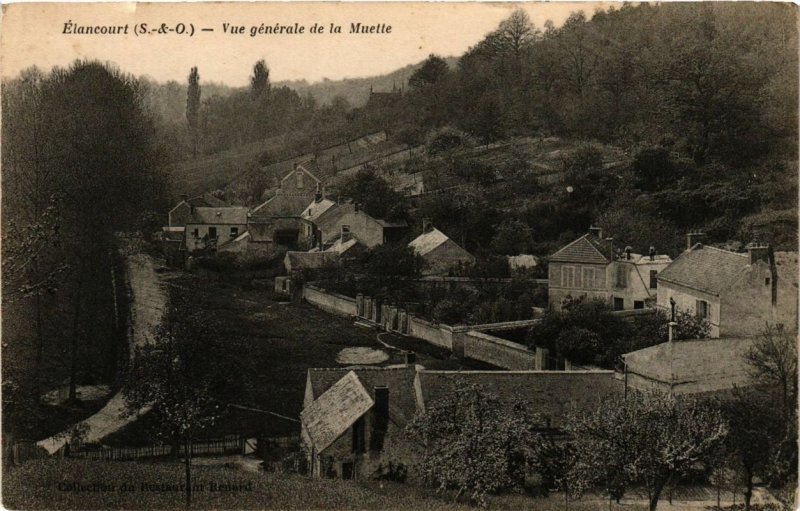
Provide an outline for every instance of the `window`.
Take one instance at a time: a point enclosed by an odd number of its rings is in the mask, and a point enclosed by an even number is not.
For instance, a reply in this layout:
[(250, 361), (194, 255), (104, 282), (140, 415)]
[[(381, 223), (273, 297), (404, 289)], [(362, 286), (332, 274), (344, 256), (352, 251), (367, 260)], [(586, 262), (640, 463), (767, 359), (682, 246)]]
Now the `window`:
[(574, 267), (570, 266), (563, 266), (562, 269), (562, 287), (574, 287), (575, 283), (574, 274)]
[(622, 298), (614, 297), (613, 300), (613, 308), (615, 311), (619, 311), (624, 309), (624, 299)]
[(649, 275), (650, 273), (650, 283), (649, 285), (650, 289), (656, 289), (657, 287), (657, 274), (658, 274), (657, 270), (650, 270)]
[(628, 265), (624, 264), (619, 264), (619, 262), (616, 266), (616, 287), (623, 288), (627, 287), (627, 277)]
[(209, 227), (209, 229), (208, 234), (210, 239), (216, 239), (217, 237), (217, 231), (216, 227)]
[(200, 229), (196, 228), (194, 229), (193, 230), (193, 236), (195, 239), (199, 238), (199, 230)]
[(765, 286), (769, 286), (770, 284), (770, 278), (768, 277), (766, 278), (765, 279)]
[(636, 300), (633, 303), (633, 308), (636, 309), (644, 309), (644, 301)]
[(238, 227), (231, 227), (230, 230), (230, 237), (233, 238), (237, 237), (238, 235)]
[(588, 267), (584, 267), (582, 270), (582, 281), (583, 287), (588, 289), (592, 289), (596, 287), (595, 278), (595, 273), (594, 268)]
[(696, 317), (699, 319), (709, 319), (710, 310), (709, 303), (704, 300), (696, 300)]

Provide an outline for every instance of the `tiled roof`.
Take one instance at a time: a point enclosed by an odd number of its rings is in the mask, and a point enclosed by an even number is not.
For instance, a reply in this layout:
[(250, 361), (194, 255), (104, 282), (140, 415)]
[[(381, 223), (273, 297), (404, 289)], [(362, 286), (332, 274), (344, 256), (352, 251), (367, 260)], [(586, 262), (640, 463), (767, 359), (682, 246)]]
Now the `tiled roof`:
[(349, 371), (301, 412), (301, 420), (317, 452), (321, 452), (328, 447), (375, 404), (354, 371)]
[(714, 295), (718, 295), (728, 287), (749, 265), (749, 256), (745, 254), (740, 254), (700, 244), (697, 244), (690, 249), (684, 252), (662, 271), (658, 275), (658, 280), (685, 286)]
[(248, 208), (244, 207), (196, 207), (193, 212), (190, 219), (186, 224), (222, 224), (241, 225), (247, 223), (248, 213)]
[(691, 394), (723, 390), (752, 383), (744, 355), (753, 343), (753, 339), (728, 338), (666, 342), (623, 355), (629, 374), (629, 385), (644, 390), (659, 386), (673, 385), (673, 392), (677, 394)]
[(422, 234), (410, 242), (409, 245), (418, 255), (424, 255), (433, 250), (450, 239), (443, 233), (434, 227), (431, 231)]
[(403, 426), (412, 420), (417, 408), (416, 396), (414, 384), (417, 367), (413, 365), (404, 366), (380, 367), (361, 367), (310, 369), (308, 374), (313, 398), (316, 399), (328, 389), (346, 373), (353, 372), (358, 376), (359, 380), (371, 396), (375, 387), (387, 387), (389, 391), (389, 410), (390, 420), (397, 425)]
[(549, 260), (557, 262), (570, 262), (596, 264), (605, 264), (609, 263), (610, 245), (604, 241), (598, 240), (591, 234), (586, 234), (565, 246), (550, 256)]
[(623, 393), (622, 383), (616, 379), (613, 371), (424, 371), (418, 373), (425, 407), (453, 391), (471, 384), (477, 384), (484, 390), (498, 397), (501, 402), (508, 406), (512, 406), (517, 403), (523, 404), (531, 412), (539, 414), (548, 421), (549, 427), (561, 428), (570, 409), (574, 407), (581, 409), (592, 407), (604, 397)]

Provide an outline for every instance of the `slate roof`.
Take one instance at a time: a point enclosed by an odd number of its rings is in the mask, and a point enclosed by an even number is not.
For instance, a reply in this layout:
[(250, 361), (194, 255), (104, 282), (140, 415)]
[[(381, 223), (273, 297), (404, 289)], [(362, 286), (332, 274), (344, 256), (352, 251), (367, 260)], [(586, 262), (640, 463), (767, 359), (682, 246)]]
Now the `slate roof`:
[(241, 225), (247, 223), (248, 215), (248, 208), (244, 207), (196, 207), (187, 224), (220, 224)]
[(643, 381), (629, 377), (629, 386), (646, 390), (658, 386), (664, 387), (673, 384), (673, 393), (678, 394), (692, 394), (718, 391), (752, 384), (747, 364), (744, 355), (755, 340), (748, 338), (719, 338), (666, 342), (623, 355), (629, 373), (643, 377)]
[(409, 245), (419, 255), (425, 255), (450, 239), (443, 233), (434, 227), (431, 231), (422, 234), (410, 242)]
[(748, 254), (742, 254), (703, 245), (698, 243), (680, 255), (668, 266), (658, 274), (658, 280), (685, 286), (697, 290), (718, 296), (748, 267), (750, 262)]
[(399, 365), (398, 366), (376, 367), (316, 368), (308, 369), (308, 380), (311, 386), (312, 395), (315, 400), (349, 372), (354, 372), (364, 387), (371, 396), (375, 387), (384, 386), (389, 389), (389, 411), (390, 421), (403, 428), (412, 419), (417, 410), (417, 405), (415, 387), (415, 378), (418, 365)]
[(573, 408), (586, 409), (592, 407), (604, 397), (612, 395), (621, 395), (623, 391), (622, 383), (616, 379), (613, 371), (431, 371), (425, 370), (418, 373), (422, 395), (423, 406), (428, 407), (432, 403), (453, 391), (471, 384), (477, 384), (484, 390), (498, 397), (502, 403), (511, 406), (518, 402), (522, 403), (531, 412), (539, 414), (548, 421), (548, 427), (559, 428), (564, 426), (567, 413)]
[(205, 193), (201, 195), (187, 199), (187, 203), (196, 207), (224, 207), (228, 205), (225, 201), (218, 198), (209, 193)]
[(569, 262), (595, 264), (607, 264), (612, 261), (609, 257), (610, 251), (610, 244), (603, 240), (599, 240), (592, 234), (586, 234), (565, 246), (550, 256), (549, 260), (557, 262)]
[(374, 402), (354, 371), (349, 371), (308, 406), (302, 410), (300, 417), (313, 444), (319, 453), (328, 447), (374, 405)]

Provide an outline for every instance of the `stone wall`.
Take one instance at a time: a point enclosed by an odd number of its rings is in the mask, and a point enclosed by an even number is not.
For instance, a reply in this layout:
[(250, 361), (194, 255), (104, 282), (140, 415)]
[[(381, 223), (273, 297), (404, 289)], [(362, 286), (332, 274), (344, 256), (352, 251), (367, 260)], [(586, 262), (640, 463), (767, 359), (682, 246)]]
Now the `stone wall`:
[(510, 370), (532, 370), (543, 369), (536, 366), (536, 352), (524, 346), (510, 341), (472, 330), (464, 333), (464, 356), (471, 359), (481, 361)]
[(357, 316), (356, 300), (346, 296), (328, 291), (309, 285), (304, 285), (302, 294), (303, 299), (325, 311), (335, 314), (347, 316)]

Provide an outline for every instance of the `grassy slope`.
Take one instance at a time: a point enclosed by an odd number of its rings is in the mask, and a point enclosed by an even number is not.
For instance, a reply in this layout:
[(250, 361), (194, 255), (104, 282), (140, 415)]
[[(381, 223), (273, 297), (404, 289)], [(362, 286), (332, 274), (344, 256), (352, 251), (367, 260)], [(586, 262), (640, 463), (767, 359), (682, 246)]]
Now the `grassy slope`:
[[(63, 459), (34, 460), (4, 472), (2, 505), (10, 509), (165, 509), (183, 507), (184, 495), (181, 491), (142, 491), (141, 484), (180, 485), (184, 477), (183, 466), (178, 463), (105, 462)], [(193, 467), (193, 484), (203, 486), (203, 491), (196, 491), (192, 508), (200, 509), (385, 509), (464, 510), (475, 509), (462, 504), (455, 504), (442, 500), (430, 492), (414, 486), (386, 483), (311, 479), (303, 476), (245, 472), (222, 467)], [(561, 496), (531, 499), (517, 494), (490, 498), (489, 507), (493, 509), (535, 509), (544, 511), (564, 509)], [(88, 491), (80, 492), (59, 490), (59, 483), (76, 483), (84, 485), (96, 484), (115, 487), (113, 491)], [(570, 511), (604, 510), (609, 506), (604, 500), (570, 502)], [(242, 491), (210, 492), (210, 482), (246, 486)], [(618, 509), (637, 511), (645, 507), (636, 505), (614, 506)], [(119, 491), (124, 482), (129, 482), (135, 491)]]

